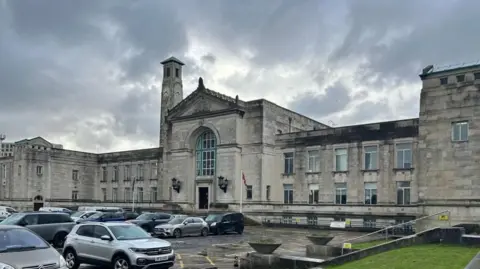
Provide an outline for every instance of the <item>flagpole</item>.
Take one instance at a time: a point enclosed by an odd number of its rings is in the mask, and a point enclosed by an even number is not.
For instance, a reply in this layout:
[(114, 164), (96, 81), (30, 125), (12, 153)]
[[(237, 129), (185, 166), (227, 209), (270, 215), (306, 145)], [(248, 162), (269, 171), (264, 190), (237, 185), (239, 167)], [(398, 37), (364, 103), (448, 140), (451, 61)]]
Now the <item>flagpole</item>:
[(242, 213), (243, 201), (243, 170), (241, 170), (240, 181), (241, 181), (239, 186), (240, 186), (240, 213)]

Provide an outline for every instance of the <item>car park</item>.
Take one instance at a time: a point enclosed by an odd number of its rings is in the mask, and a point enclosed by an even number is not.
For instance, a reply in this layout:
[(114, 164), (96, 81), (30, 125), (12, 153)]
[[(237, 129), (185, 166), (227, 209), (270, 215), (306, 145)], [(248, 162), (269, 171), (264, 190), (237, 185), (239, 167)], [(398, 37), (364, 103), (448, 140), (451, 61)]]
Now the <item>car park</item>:
[(0, 268), (7, 269), (34, 268), (41, 268), (50, 269), (55, 268), (62, 269), (66, 269), (66, 263), (64, 259), (56, 249), (55, 249), (47, 242), (39, 236), (26, 228), (12, 225), (0, 225)]
[(175, 265), (175, 254), (170, 242), (155, 238), (136, 225), (129, 223), (92, 223), (78, 224), (67, 237), (63, 250), (63, 254), (69, 269), (78, 269), (81, 264), (87, 264), (101, 266), (108, 266), (117, 269), (152, 268), (169, 268)]
[(125, 217), (122, 212), (103, 212), (99, 211), (85, 219), (81, 219), (76, 222), (79, 223), (90, 221), (101, 222), (121, 221), (125, 221)]
[(199, 217), (185, 217), (187, 218), (180, 217), (176, 217), (178, 218), (173, 218), (167, 223), (156, 226), (154, 230), (154, 235), (164, 237), (172, 237), (178, 238), (184, 236), (199, 236), (197, 235), (206, 236), (209, 234), (209, 227), (207, 223), (203, 219)]
[(78, 211), (93, 211), (110, 212), (121, 212), (125, 211), (121, 208), (119, 207), (110, 207), (92, 206), (80, 206), (78, 209)]
[(167, 223), (172, 217), (170, 214), (162, 213), (145, 213), (138, 216), (136, 219), (127, 221), (134, 224), (135, 224), (140, 227), (146, 231), (150, 233), (152, 233), (156, 225)]
[(1, 222), (0, 225), (15, 225), (25, 227), (31, 230), (48, 242), (53, 244), (56, 247), (62, 247), (66, 236), (72, 229), (75, 225), (75, 223), (68, 214), (56, 212), (25, 212), (23, 213), (16, 213)]
[(66, 208), (56, 207), (41, 207), (39, 210), (39, 211), (44, 212), (60, 212), (70, 214), (74, 213), (73, 212), (72, 210)]
[(242, 213), (234, 212), (230, 213), (218, 214), (213, 214), (209, 215), (205, 218), (205, 222), (207, 222), (209, 226), (210, 232), (216, 234), (223, 234), (231, 232), (235, 232), (239, 234), (242, 234), (244, 230), (244, 217)]

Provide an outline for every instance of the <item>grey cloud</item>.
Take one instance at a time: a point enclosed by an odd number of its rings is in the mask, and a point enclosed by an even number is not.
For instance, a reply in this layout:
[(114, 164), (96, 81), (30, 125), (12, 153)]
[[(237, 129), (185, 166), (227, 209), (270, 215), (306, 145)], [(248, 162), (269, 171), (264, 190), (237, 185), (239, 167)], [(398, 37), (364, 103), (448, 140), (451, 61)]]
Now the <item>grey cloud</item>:
[(348, 89), (341, 84), (337, 82), (334, 86), (327, 88), (325, 94), (319, 95), (314, 92), (309, 92), (296, 97), (288, 106), (293, 110), (303, 114), (311, 117), (318, 118), (325, 117), (336, 112), (343, 110), (349, 104), (351, 100)]
[(342, 125), (353, 125), (374, 122), (384, 121), (388, 120), (392, 120), (392, 113), (391, 109), (386, 101), (381, 102), (377, 103), (370, 101), (365, 101), (355, 107), (355, 108), (352, 112), (345, 116), (339, 117), (337, 124)]
[(211, 53), (209, 53), (207, 54), (202, 56), (202, 58), (201, 58), (203, 62), (206, 62), (211, 64), (215, 64), (216, 60), (216, 56)]

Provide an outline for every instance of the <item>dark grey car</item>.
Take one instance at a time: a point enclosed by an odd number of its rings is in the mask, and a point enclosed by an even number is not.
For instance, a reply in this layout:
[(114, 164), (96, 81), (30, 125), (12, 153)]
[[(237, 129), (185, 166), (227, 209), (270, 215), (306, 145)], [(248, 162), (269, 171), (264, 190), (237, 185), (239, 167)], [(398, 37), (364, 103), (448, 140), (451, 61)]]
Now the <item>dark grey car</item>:
[(0, 268), (8, 269), (25, 268), (63, 269), (66, 269), (66, 263), (63, 257), (46, 241), (26, 228), (10, 225), (0, 225)]
[(173, 217), (169, 214), (165, 213), (145, 213), (138, 216), (136, 219), (127, 221), (134, 224), (138, 225), (139, 226), (149, 233), (153, 233), (155, 226), (166, 223)]
[(68, 214), (55, 212), (28, 212), (24, 213), (17, 213), (0, 222), (0, 225), (16, 225), (25, 227), (31, 230), (48, 242), (53, 243), (54, 246), (58, 248), (63, 247), (63, 245), (65, 238), (75, 225), (75, 223)]

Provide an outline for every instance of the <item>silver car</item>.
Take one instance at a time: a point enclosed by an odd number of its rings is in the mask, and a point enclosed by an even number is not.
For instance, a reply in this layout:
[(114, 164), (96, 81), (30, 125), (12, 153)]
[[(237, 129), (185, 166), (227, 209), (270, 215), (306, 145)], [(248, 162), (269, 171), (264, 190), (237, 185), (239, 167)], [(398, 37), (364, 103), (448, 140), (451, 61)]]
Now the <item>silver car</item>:
[(76, 269), (82, 264), (88, 264), (100, 266), (110, 266), (116, 269), (153, 268), (169, 268), (173, 266), (175, 262), (175, 254), (169, 242), (159, 239), (151, 237), (146, 231), (136, 225), (128, 223), (112, 222), (101, 223), (93, 222), (76, 225), (66, 239), (63, 252), (68, 269)]
[(66, 269), (66, 262), (62, 256), (48, 243), (40, 237), (26, 228), (12, 225), (2, 225), (0, 228), (0, 268), (7, 269), (34, 268), (57, 269)]
[(207, 223), (201, 218), (197, 217), (186, 217), (188, 218), (181, 217), (177, 217), (179, 218), (174, 218), (165, 224), (157, 225), (154, 230), (154, 235), (159, 236), (170, 237), (172, 236), (178, 238), (183, 236), (192, 235), (196, 235), (207, 236), (209, 233), (209, 227)]

